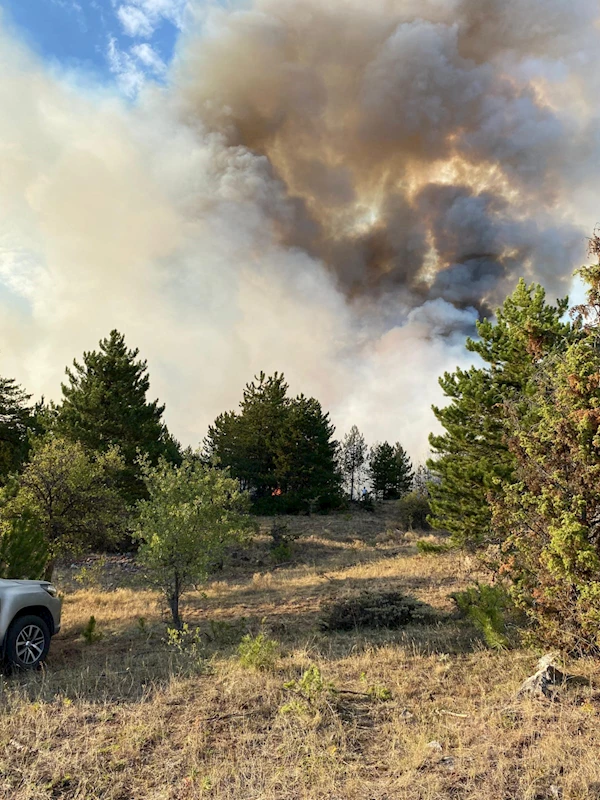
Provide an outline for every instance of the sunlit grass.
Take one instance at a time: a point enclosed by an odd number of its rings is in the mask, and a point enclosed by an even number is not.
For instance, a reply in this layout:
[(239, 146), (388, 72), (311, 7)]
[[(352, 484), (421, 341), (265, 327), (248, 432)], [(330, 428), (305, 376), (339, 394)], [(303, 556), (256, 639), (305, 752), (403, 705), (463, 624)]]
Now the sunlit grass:
[[(520, 682), (533, 670), (538, 654), (525, 650), (498, 653), (486, 650), (476, 630), (454, 616), (449, 595), (480, 576), (473, 561), (457, 552), (423, 556), (416, 551), (417, 536), (396, 530), (392, 509), (378, 516), (306, 518), (290, 522), (304, 529), (290, 565), (280, 568), (268, 562), (268, 537), (259, 537), (247, 561), (239, 561), (185, 599), (184, 618), (202, 631), (202, 658), (183, 655), (166, 644), (166, 622), (157, 593), (131, 587), (127, 574), (115, 592), (92, 588), (69, 591), (65, 598), (63, 631), (54, 641), (46, 669), (0, 680), (0, 797), (21, 800), (100, 798), (107, 800), (183, 800), (187, 798), (238, 798), (242, 800), (333, 800), (461, 798), (471, 800), (600, 797), (600, 708), (593, 684), (600, 672), (594, 661), (576, 661), (571, 670), (592, 677), (592, 687), (573, 687), (557, 704), (515, 699)], [(321, 603), (364, 589), (401, 590), (436, 610), (437, 623), (390, 630), (323, 633), (318, 626)], [(277, 658), (264, 669), (245, 669), (237, 647), (243, 635), (261, 633), (279, 643)], [(328, 688), (307, 699), (296, 687), (313, 664)], [(93, 613), (102, 639), (88, 645), (80, 634)], [(71, 586), (64, 571), (63, 586)]]

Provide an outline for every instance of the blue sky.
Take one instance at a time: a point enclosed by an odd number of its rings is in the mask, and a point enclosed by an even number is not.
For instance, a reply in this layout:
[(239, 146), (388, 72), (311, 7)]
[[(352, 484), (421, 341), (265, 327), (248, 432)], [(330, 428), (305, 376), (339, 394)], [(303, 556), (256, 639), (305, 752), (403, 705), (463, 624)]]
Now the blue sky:
[(188, 0), (0, 0), (4, 23), (46, 61), (90, 74), (102, 83), (115, 83), (128, 97), (134, 97), (142, 84), (148, 80), (161, 80), (170, 61), (183, 24)]

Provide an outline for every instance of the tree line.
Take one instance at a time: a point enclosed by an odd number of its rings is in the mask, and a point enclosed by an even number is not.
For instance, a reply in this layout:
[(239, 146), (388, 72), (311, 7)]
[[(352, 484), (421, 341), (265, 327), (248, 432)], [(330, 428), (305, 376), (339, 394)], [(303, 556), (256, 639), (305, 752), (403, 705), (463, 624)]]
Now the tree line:
[[(138, 547), (163, 590), (175, 617), (181, 588), (215, 563), (228, 541), (241, 541), (252, 527), (249, 511), (264, 513), (327, 511), (370, 494), (381, 500), (403, 497), (416, 486), (415, 498), (429, 496), (431, 525), (450, 533), (456, 545), (478, 552), (541, 642), (575, 651), (600, 652), (600, 239), (594, 235), (591, 248), (597, 263), (579, 270), (588, 290), (586, 302), (570, 309), (567, 298), (549, 304), (542, 287), (521, 281), (492, 319), (477, 323), (477, 338), (467, 340), (467, 349), (477, 355), (482, 365), (447, 373), (439, 379), (448, 403), (433, 409), (443, 431), (430, 437), (432, 453), (427, 470), (415, 474), (401, 444), (378, 443), (369, 450), (356, 426), (338, 443), (331, 420), (314, 397), (290, 396), (283, 374), (259, 375), (246, 386), (238, 409), (217, 416), (200, 451), (183, 450), (163, 422), (164, 406), (148, 400), (149, 381), (147, 365), (116, 330), (68, 370), (60, 404), (35, 403), (14, 380), (0, 377), (0, 575), (18, 577), (50, 576), (57, 557), (86, 548)], [(409, 513), (424, 516), (423, 503)]]
[[(428, 465), (437, 481), (430, 486), (433, 525), (450, 532), (456, 544), (480, 553), (495, 576), (496, 586), (505, 588), (512, 603), (527, 622), (528, 633), (547, 646), (557, 646), (572, 652), (600, 652), (600, 266), (597, 262), (578, 271), (587, 286), (587, 302), (569, 309), (567, 298), (548, 304), (542, 287), (521, 282), (497, 312), (495, 321), (485, 320), (477, 325), (478, 338), (467, 341), (467, 348), (479, 356), (484, 365), (443, 375), (440, 382), (449, 404), (433, 409), (444, 431), (429, 438), (433, 453)], [(600, 239), (594, 235), (590, 246), (596, 261), (600, 255)]]
[(157, 571), (171, 576), (167, 598), (172, 611), (188, 575), (219, 561), (229, 538), (253, 527), (245, 518), (250, 512), (266, 514), (328, 512), (357, 497), (366, 478), (375, 497), (383, 499), (398, 497), (409, 488), (413, 476), (410, 461), (401, 446), (384, 443), (374, 446), (368, 455), (364, 439), (354, 427), (340, 444), (329, 417), (315, 398), (291, 395), (283, 374), (259, 375), (246, 385), (238, 410), (220, 414), (209, 429), (201, 450), (183, 449), (163, 421), (164, 405), (148, 399), (150, 384), (147, 364), (117, 330), (66, 370), (61, 403), (31, 403), (31, 396), (12, 379), (0, 378), (0, 577), (51, 578), (56, 560), (88, 550), (137, 549)]

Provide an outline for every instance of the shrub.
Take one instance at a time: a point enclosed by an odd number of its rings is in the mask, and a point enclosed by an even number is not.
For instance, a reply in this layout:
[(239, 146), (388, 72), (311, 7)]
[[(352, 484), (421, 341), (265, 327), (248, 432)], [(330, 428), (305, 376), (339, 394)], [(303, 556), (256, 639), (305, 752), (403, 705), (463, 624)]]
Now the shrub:
[(74, 577), (74, 580), (83, 587), (88, 588), (98, 589), (102, 588), (107, 562), (106, 557), (103, 555), (88, 566), (83, 566)]
[(6, 516), (18, 517), (29, 515), (36, 518), (43, 533), (48, 555), (44, 576), (50, 580), (55, 560), (60, 557), (76, 554), (95, 548), (106, 548), (108, 544), (122, 536), (129, 520), (129, 512), (116, 487), (119, 473), (123, 466), (122, 458), (115, 447), (103, 453), (89, 454), (81, 444), (50, 435), (44, 439), (38, 439), (33, 442), (30, 459), (17, 479), (17, 491), (4, 510)]
[(272, 539), (270, 550), (272, 559), (277, 563), (282, 563), (290, 561), (292, 556), (293, 541), (299, 537), (300, 533), (290, 532), (287, 524), (280, 521), (275, 521), (272, 526), (270, 532)]
[(367, 675), (364, 671), (360, 676), (360, 681), (367, 686), (366, 694), (374, 700), (382, 702), (386, 702), (392, 699), (393, 695), (390, 689), (381, 684), (369, 684)]
[(93, 615), (89, 618), (88, 622), (82, 631), (82, 636), (86, 644), (90, 645), (100, 640), (104, 635), (97, 629), (97, 621)]
[(243, 617), (235, 622), (228, 622), (224, 620), (217, 620), (211, 619), (209, 622), (209, 631), (206, 635), (208, 640), (223, 645), (238, 643), (247, 629), (247, 620)]
[(48, 553), (43, 530), (36, 516), (25, 510), (17, 516), (2, 518), (2, 510), (0, 506), (0, 578), (17, 579), (39, 579), (43, 576), (48, 558)]
[(424, 622), (431, 614), (427, 607), (415, 599), (397, 592), (372, 592), (364, 591), (358, 595), (340, 600), (324, 607), (320, 622), (320, 629), (325, 630), (337, 630), (346, 631), (361, 627), (376, 628), (398, 628), (416, 622)]
[(248, 634), (243, 637), (238, 649), (240, 664), (245, 668), (260, 670), (268, 670), (274, 668), (279, 652), (279, 644), (274, 640), (269, 639), (264, 633), (260, 633), (256, 636)]
[(166, 642), (168, 647), (176, 653), (179, 657), (189, 661), (194, 667), (204, 663), (204, 648), (202, 640), (202, 636), (199, 628), (191, 628), (187, 623), (183, 623), (181, 628), (168, 627), (167, 632), (167, 637)]
[(335, 691), (332, 682), (325, 682), (318, 666), (313, 663), (308, 669), (304, 671), (298, 681), (291, 681), (285, 684), (284, 688), (293, 690), (311, 702), (315, 700), (324, 692)]
[(493, 649), (506, 649), (509, 645), (506, 622), (507, 615), (514, 610), (508, 594), (502, 586), (494, 585), (479, 584), (461, 592), (456, 592), (451, 595), (458, 608), (482, 633), (486, 644)]
[(357, 501), (358, 505), (362, 510), (373, 513), (375, 510), (375, 503), (373, 497), (371, 493), (368, 492), (361, 495)]
[(431, 510), (428, 498), (419, 492), (413, 491), (403, 496), (397, 503), (397, 508), (400, 526), (407, 530), (422, 530), (426, 531), (430, 529), (428, 518)]
[(449, 543), (438, 543), (425, 540), (420, 540), (416, 542), (417, 549), (421, 554), (428, 555), (436, 555), (446, 553), (453, 549)]
[(295, 692), (301, 699), (295, 698), (280, 707), (279, 711), (283, 714), (290, 713), (294, 713), (300, 716), (307, 713), (310, 707), (316, 705), (320, 698), (330, 695), (337, 692), (332, 682), (326, 682), (323, 677), (318, 665), (312, 664), (308, 669), (303, 672), (299, 680), (293, 680), (284, 684), (284, 688)]

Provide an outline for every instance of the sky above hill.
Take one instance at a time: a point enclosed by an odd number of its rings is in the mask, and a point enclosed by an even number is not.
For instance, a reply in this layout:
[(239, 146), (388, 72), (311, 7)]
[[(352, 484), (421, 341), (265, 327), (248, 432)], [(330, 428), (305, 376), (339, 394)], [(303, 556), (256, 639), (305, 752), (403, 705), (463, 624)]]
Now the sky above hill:
[(428, 453), (427, 434), (436, 425), (430, 406), (443, 401), (437, 380), (441, 373), (472, 362), (463, 345), (479, 317), (489, 316), (521, 277), (544, 284), (551, 299), (569, 293), (573, 269), (584, 262), (587, 236), (596, 224), (600, 152), (598, 0), (396, 0), (263, 0), (0, 0), (0, 375), (14, 377), (35, 395), (58, 400), (65, 367), (116, 327), (149, 363), (152, 395), (165, 403), (168, 426), (184, 444), (198, 445), (216, 414), (236, 406), (245, 383), (260, 371), (284, 371), (292, 390), (318, 397), (342, 434), (356, 423), (370, 440), (401, 441), (417, 461)]

